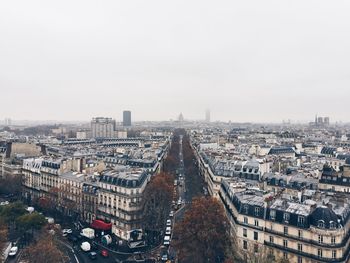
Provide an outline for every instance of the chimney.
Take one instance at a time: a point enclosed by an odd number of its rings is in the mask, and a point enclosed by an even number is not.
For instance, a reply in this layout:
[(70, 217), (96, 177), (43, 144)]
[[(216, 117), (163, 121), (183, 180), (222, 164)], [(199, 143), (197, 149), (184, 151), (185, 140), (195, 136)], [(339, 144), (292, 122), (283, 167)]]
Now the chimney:
[(40, 151), (42, 155), (47, 155), (46, 146), (47, 145), (41, 144), (40, 147)]

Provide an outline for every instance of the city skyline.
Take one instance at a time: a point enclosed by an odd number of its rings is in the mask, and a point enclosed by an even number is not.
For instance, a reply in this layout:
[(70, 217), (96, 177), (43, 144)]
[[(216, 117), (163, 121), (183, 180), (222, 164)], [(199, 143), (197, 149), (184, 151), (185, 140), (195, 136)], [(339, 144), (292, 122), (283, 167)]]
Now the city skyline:
[(130, 3), (110, 2), (96, 6), (93, 1), (52, 3), (36, 1), (2, 3), (0, 11), (0, 32), (2, 39), (0, 46), (0, 87), (2, 100), (0, 118), (52, 120), (88, 120), (93, 116), (119, 116), (123, 109), (131, 109), (134, 120), (174, 120), (180, 111), (189, 119), (203, 119), (203, 111), (207, 108), (212, 109), (212, 120), (247, 122), (275, 122), (290, 119), (308, 121), (317, 113), (330, 116), (332, 120), (349, 122), (347, 100), (350, 96), (350, 78), (348, 68), (350, 39), (346, 33), (350, 25), (348, 15), (350, 8), (349, 3), (321, 1), (314, 2), (296, 1), (292, 3), (281, 1), (224, 2), (214, 4), (208, 1), (194, 2), (180, 1), (170, 4), (157, 1)]

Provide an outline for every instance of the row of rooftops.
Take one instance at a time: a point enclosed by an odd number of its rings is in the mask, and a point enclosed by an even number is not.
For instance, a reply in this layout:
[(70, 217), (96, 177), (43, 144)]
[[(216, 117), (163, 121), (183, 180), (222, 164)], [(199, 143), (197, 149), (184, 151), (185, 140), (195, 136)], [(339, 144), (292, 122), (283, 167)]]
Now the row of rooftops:
[(330, 193), (313, 190), (307, 190), (303, 191), (297, 196), (293, 196), (282, 191), (277, 193), (269, 192), (265, 192), (256, 187), (248, 187), (242, 183), (239, 179), (232, 179), (222, 181), (222, 190), (228, 197), (239, 213), (288, 225), (307, 228), (311, 226), (322, 229), (335, 229), (343, 227), (348, 221), (350, 214), (350, 195), (343, 193)]

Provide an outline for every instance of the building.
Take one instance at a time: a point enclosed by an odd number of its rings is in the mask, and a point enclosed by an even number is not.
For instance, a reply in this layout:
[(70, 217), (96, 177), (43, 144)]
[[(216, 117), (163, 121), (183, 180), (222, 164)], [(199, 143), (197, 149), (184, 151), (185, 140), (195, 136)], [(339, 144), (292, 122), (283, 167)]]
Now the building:
[(150, 174), (139, 169), (127, 170), (129, 171), (119, 170), (111, 170), (103, 172), (100, 178), (99, 184), (98, 203), (98, 214), (100, 218), (107, 222), (112, 222), (112, 232), (118, 237), (124, 240), (129, 240), (131, 232), (138, 229), (142, 229), (142, 199), (143, 193), (150, 178)]
[(276, 194), (242, 186), (238, 187), (235, 181), (226, 180), (222, 183), (219, 195), (231, 225), (232, 234), (235, 235), (241, 254), (249, 261), (250, 257), (269, 258), (271, 262), (284, 258), (293, 263), (329, 262), (345, 263), (349, 261), (349, 251), (350, 247), (349, 236), (350, 218), (349, 196), (343, 193), (339, 194), (315, 191), (310, 196), (310, 190), (305, 190), (306, 198), (303, 191), (299, 197), (293, 196), (280, 192)]
[(321, 177), (319, 181), (319, 189), (323, 190), (339, 192), (345, 192), (350, 193), (350, 159), (347, 159), (346, 163), (342, 166), (341, 166), (339, 171), (337, 171), (332, 167), (328, 165), (325, 165), (323, 169)]
[(131, 111), (123, 111), (123, 126), (128, 127), (132, 125), (131, 120)]
[(208, 108), (205, 113), (205, 120), (208, 124), (211, 120), (210, 110)]
[(12, 124), (12, 120), (9, 118), (5, 118), (4, 123), (5, 126), (11, 126)]
[(93, 118), (91, 122), (91, 126), (92, 138), (111, 138), (115, 136), (116, 122), (112, 118), (96, 117), (97, 118)]

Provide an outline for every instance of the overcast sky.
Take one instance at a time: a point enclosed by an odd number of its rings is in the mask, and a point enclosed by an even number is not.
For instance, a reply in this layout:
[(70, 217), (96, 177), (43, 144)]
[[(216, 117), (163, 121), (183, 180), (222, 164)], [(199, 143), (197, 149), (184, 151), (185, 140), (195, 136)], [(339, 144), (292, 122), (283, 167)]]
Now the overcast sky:
[(263, 0), (196, 1), (186, 0), (167, 1), (163, 0), (121, 1), (58, 1), (13, 0), (0, 2), (0, 89), (1, 93), (0, 118), (40, 120), (88, 120), (94, 116), (108, 116), (121, 120), (123, 108), (132, 110), (133, 120), (164, 120), (175, 119), (181, 111), (187, 119), (204, 119), (205, 108), (210, 108), (213, 120), (252, 121), (312, 120), (315, 114), (331, 116), (331, 120), (350, 121), (350, 1), (309, 0), (277, 1)]

